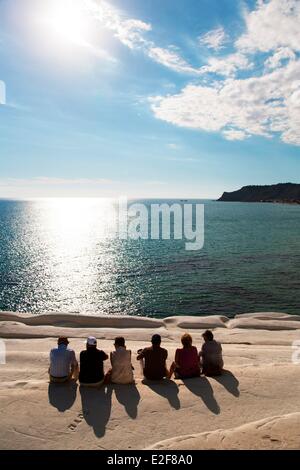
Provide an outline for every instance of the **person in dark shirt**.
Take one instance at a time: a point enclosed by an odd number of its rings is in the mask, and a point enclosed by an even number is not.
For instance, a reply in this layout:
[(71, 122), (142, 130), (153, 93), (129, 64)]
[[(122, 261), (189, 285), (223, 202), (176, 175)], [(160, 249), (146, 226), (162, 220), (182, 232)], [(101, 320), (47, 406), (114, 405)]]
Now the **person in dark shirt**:
[(143, 373), (146, 379), (153, 380), (160, 380), (169, 375), (166, 365), (166, 360), (168, 356), (168, 351), (160, 346), (161, 342), (161, 336), (157, 334), (152, 336), (152, 346), (144, 349), (138, 352), (137, 360), (143, 361)]
[(203, 334), (204, 343), (201, 350), (199, 354), (201, 365), (202, 363), (202, 373), (208, 376), (217, 376), (222, 374), (224, 364), (222, 354), (222, 347), (220, 343), (214, 340), (214, 335), (210, 330), (206, 330)]
[(80, 364), (79, 381), (81, 385), (94, 386), (99, 386), (103, 383), (104, 379), (104, 367), (103, 362), (108, 359), (108, 355), (104, 351), (97, 349), (97, 341), (95, 337), (91, 336), (87, 338), (86, 346), (86, 350), (80, 353)]

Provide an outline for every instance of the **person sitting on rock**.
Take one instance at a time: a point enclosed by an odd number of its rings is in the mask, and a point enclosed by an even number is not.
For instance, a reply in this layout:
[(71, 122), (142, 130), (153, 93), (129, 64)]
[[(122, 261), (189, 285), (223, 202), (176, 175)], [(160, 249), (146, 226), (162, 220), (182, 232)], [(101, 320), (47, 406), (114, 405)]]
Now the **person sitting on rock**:
[(200, 354), (199, 352), (200, 361), (202, 368), (202, 373), (207, 376), (214, 376), (221, 375), (223, 370), (223, 365), (222, 348), (221, 344), (214, 339), (214, 335), (210, 330), (206, 330), (202, 336), (204, 340)]
[(109, 381), (113, 383), (120, 384), (130, 384), (134, 382), (133, 371), (133, 367), (131, 363), (131, 350), (126, 349), (125, 341), (124, 337), (116, 337), (114, 344), (116, 350), (110, 353), (110, 359), (112, 367), (108, 374)]
[(108, 359), (108, 355), (104, 351), (97, 349), (97, 339), (92, 336), (88, 336), (86, 343), (86, 350), (80, 352), (80, 368), (79, 377), (80, 385), (96, 387), (101, 386), (104, 381), (104, 361)]
[(154, 334), (151, 340), (152, 346), (143, 349), (138, 351), (137, 360), (142, 360), (142, 365), (144, 377), (149, 380), (161, 380), (169, 375), (166, 365), (166, 361), (168, 356), (168, 351), (160, 346), (161, 344), (161, 336), (158, 334)]
[(175, 356), (175, 360), (172, 364), (170, 370), (169, 379), (175, 372), (175, 378), (182, 379), (191, 378), (200, 376), (200, 369), (198, 352), (196, 347), (192, 345), (192, 338), (190, 334), (185, 333), (181, 338), (181, 342), (183, 347), (176, 350)]
[(57, 347), (50, 350), (50, 366), (48, 371), (49, 373), (50, 382), (65, 382), (69, 380), (73, 379), (77, 380), (78, 370), (78, 363), (76, 359), (75, 353), (72, 349), (68, 348), (69, 341), (67, 337), (60, 336), (57, 341)]

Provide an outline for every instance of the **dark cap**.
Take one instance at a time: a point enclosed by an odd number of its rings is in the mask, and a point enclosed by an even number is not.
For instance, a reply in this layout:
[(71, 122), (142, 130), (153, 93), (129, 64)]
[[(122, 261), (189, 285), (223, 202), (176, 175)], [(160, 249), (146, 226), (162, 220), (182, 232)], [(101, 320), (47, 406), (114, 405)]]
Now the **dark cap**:
[(152, 337), (151, 341), (153, 345), (154, 344), (157, 345), (161, 343), (161, 336), (158, 334), (154, 334)]

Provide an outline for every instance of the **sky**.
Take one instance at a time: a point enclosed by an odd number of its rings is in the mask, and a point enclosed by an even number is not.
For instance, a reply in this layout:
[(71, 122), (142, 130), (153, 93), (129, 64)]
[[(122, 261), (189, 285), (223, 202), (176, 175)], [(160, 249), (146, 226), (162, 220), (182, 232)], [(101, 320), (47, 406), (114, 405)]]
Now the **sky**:
[(0, 197), (13, 198), (74, 196), (148, 198), (214, 198), (248, 184), (271, 184), (281, 182), (300, 182), (300, 0), (68, 0), (0, 0)]

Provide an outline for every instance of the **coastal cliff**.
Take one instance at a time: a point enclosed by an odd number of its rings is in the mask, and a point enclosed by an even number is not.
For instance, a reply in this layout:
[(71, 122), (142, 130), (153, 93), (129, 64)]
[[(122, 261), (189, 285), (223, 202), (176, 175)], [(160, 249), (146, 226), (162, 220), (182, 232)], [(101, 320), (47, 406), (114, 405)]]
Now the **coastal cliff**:
[(236, 191), (230, 192), (224, 192), (222, 196), (217, 200), (220, 201), (253, 202), (272, 202), (291, 203), (300, 204), (300, 184), (288, 183), (282, 183), (274, 185), (254, 186), (256, 185), (245, 186), (240, 189)]

